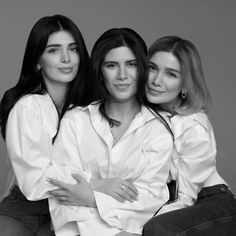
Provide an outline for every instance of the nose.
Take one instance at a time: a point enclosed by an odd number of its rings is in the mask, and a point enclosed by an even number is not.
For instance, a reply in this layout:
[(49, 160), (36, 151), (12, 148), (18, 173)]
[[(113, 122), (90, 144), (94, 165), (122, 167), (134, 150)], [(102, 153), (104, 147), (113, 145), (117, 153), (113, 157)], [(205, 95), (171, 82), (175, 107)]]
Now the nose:
[(155, 86), (161, 86), (162, 80), (162, 74), (159, 72), (157, 72), (155, 76), (154, 75), (151, 81), (151, 83)]
[(69, 50), (63, 49), (61, 53), (61, 60), (63, 63), (67, 63), (70, 62), (70, 53), (69, 55), (68, 51)]
[(126, 79), (127, 77), (127, 71), (125, 66), (120, 66), (118, 73), (118, 78), (122, 80)]

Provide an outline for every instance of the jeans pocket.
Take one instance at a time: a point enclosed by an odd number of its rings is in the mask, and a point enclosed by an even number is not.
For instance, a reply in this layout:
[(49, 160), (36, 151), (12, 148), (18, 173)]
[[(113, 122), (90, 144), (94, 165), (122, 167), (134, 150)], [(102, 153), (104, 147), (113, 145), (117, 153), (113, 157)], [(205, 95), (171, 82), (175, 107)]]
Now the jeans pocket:
[(21, 193), (20, 189), (16, 186), (15, 186), (10, 193), (4, 200), (6, 202), (8, 202), (13, 203), (24, 199), (25, 198), (23, 194)]

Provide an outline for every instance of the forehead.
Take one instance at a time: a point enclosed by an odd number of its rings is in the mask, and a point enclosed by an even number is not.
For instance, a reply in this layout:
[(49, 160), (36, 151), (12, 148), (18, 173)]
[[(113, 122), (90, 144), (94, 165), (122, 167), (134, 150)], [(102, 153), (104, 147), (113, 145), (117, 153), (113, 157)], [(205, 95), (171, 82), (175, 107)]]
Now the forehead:
[(47, 45), (54, 44), (67, 44), (74, 43), (75, 41), (75, 40), (71, 33), (67, 31), (60, 31), (56, 32), (50, 35), (48, 39)]
[(178, 60), (172, 53), (168, 52), (161, 51), (153, 54), (153, 55), (150, 59), (151, 62), (156, 64), (157, 65), (161, 67), (173, 68), (174, 69), (180, 70), (180, 64)]
[(125, 46), (121, 46), (121, 47), (114, 48), (109, 51), (106, 55), (105, 57), (105, 61), (124, 61), (135, 60), (136, 58), (134, 54), (131, 49)]

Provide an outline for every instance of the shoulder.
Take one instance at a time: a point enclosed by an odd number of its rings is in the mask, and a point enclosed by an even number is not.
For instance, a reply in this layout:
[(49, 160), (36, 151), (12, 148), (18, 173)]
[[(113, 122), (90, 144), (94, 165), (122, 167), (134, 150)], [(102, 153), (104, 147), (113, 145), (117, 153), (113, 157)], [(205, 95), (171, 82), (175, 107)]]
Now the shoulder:
[(53, 104), (52, 100), (48, 94), (42, 94), (44, 95), (38, 94), (28, 94), (19, 99), (19, 101), (14, 105), (17, 107), (26, 107), (32, 109), (42, 107), (48, 108), (48, 106), (52, 106)]
[(75, 123), (73, 124), (77, 127), (79, 127), (84, 124), (88, 124), (91, 123), (91, 119), (93, 119), (93, 117), (98, 115), (99, 113), (99, 105), (97, 104), (91, 104), (85, 107), (77, 106), (71, 109), (66, 112), (62, 119), (62, 123)]
[(184, 133), (188, 130), (193, 129), (198, 129), (205, 130), (207, 133), (211, 131), (212, 127), (210, 122), (206, 113), (202, 111), (187, 115), (177, 115), (171, 118), (171, 124), (176, 138), (183, 134)]
[(39, 114), (43, 113), (48, 114), (55, 113), (56, 111), (56, 109), (52, 101), (52, 100), (48, 94), (41, 95), (39, 94), (28, 94), (19, 99), (16, 103), (12, 109), (10, 113), (12, 114), (18, 113), (16, 114), (20, 115), (26, 112), (27, 113), (32, 115), (35, 114)]

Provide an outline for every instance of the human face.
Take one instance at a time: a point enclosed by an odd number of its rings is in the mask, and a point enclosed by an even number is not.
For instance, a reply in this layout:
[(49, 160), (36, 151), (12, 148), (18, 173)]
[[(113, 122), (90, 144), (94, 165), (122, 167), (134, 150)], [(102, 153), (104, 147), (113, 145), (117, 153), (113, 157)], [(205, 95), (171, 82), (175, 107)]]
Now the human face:
[(149, 102), (154, 104), (158, 104), (165, 109), (169, 111), (173, 111), (177, 102), (177, 98), (182, 89), (182, 78), (181, 73), (180, 64), (177, 58), (173, 54), (168, 52), (161, 51), (153, 54), (149, 61), (148, 68), (149, 72), (148, 79), (146, 86), (146, 96)]
[(106, 88), (108, 91), (111, 98), (117, 102), (124, 102), (129, 101), (135, 98), (135, 95), (137, 91), (137, 63), (136, 58), (131, 49), (125, 46), (120, 47), (111, 49), (107, 54), (102, 65), (102, 77), (104, 81)]
[(50, 35), (45, 49), (39, 60), (38, 64), (40, 65), (42, 74), (45, 81), (46, 85), (59, 84), (67, 84), (73, 80), (77, 74), (79, 66), (79, 59), (78, 46), (75, 41), (73, 37), (69, 32), (65, 31), (59, 31)]

